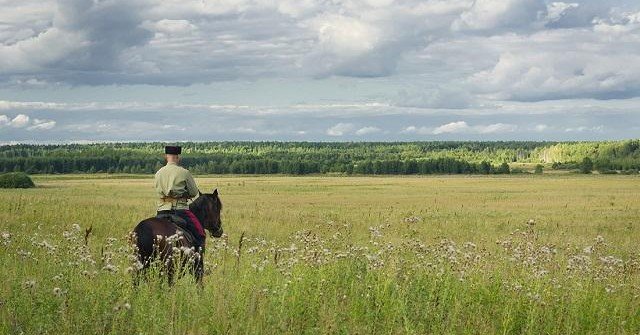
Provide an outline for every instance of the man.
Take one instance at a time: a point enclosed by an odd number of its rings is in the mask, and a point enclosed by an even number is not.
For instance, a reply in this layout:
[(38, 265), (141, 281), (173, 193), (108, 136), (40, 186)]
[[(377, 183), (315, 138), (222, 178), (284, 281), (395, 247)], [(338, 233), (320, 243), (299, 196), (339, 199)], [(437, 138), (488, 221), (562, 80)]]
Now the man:
[(190, 172), (179, 165), (180, 162), (181, 146), (166, 146), (165, 151), (166, 165), (157, 171), (155, 175), (155, 186), (159, 199), (157, 206), (158, 215), (174, 214), (185, 220), (187, 224), (183, 228), (189, 231), (195, 239), (196, 249), (204, 248), (205, 233), (201, 224), (194, 214), (189, 209), (187, 200), (199, 195), (199, 190)]

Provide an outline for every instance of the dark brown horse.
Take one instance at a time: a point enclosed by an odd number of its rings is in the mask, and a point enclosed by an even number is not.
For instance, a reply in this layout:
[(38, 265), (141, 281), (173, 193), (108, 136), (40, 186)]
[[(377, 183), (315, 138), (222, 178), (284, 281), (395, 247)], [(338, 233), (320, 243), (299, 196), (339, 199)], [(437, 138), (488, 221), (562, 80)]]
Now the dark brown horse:
[[(173, 283), (173, 277), (176, 270), (183, 270), (187, 263), (191, 264), (189, 270), (195, 275), (196, 279), (200, 284), (204, 272), (203, 265), (204, 247), (198, 251), (194, 251), (192, 242), (183, 236), (176, 225), (167, 219), (152, 217), (141, 221), (133, 230), (133, 241), (137, 250), (138, 266), (141, 267), (136, 273), (135, 279), (136, 283), (140, 277), (151, 265), (153, 261), (161, 261), (162, 270), (166, 272), (169, 283)], [(223, 233), (221, 217), (222, 204), (218, 195), (217, 188), (210, 194), (202, 193), (188, 206), (192, 212), (202, 224), (204, 229), (209, 231), (213, 237), (220, 237)], [(176, 269), (176, 260), (181, 262)]]

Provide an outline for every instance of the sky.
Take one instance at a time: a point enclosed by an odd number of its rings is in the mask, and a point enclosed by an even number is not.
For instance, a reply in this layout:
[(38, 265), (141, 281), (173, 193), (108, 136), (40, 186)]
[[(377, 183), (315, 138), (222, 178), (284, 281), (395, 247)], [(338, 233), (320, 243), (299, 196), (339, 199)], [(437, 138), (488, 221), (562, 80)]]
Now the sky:
[(636, 0), (578, 0), (566, 2), (537, 0), (69, 0), (0, 0), (0, 143), (36, 142), (41, 143), (116, 141), (205, 141), (209, 140), (296, 141), (535, 140), (601, 140), (639, 138), (640, 128), (640, 2)]

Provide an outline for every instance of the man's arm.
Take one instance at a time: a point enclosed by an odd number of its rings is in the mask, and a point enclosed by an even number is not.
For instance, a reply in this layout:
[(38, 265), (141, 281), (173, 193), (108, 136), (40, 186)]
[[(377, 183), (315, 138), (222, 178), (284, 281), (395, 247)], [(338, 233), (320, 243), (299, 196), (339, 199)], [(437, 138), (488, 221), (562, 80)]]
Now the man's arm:
[(199, 194), (199, 190), (197, 186), (193, 177), (189, 171), (186, 171), (186, 179), (185, 177), (186, 183), (186, 187), (189, 198), (193, 198)]
[(163, 184), (162, 179), (161, 181), (162, 178), (158, 172), (154, 175), (154, 181), (156, 193), (161, 197), (166, 195), (163, 189), (162, 183)]

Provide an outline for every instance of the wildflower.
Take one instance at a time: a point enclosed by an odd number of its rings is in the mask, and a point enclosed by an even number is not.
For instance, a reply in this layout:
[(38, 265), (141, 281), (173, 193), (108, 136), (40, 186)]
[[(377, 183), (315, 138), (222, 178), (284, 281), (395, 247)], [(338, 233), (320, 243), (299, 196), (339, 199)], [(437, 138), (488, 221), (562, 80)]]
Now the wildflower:
[(8, 245), (11, 241), (11, 237), (12, 235), (8, 232), (2, 232), (0, 235), (1, 240), (2, 238), (2, 244), (4, 245)]
[(35, 280), (28, 280), (23, 283), (23, 288), (26, 289), (32, 289), (34, 288), (36, 284)]
[(404, 218), (404, 222), (409, 223), (415, 223), (420, 222), (422, 221), (422, 217), (416, 216), (412, 216)]
[(477, 247), (476, 244), (475, 244), (471, 242), (465, 242), (463, 245), (463, 247), (470, 249), (475, 249)]
[(54, 296), (59, 297), (61, 297), (64, 293), (61, 288), (57, 287), (55, 287), (54, 286), (53, 291)]

